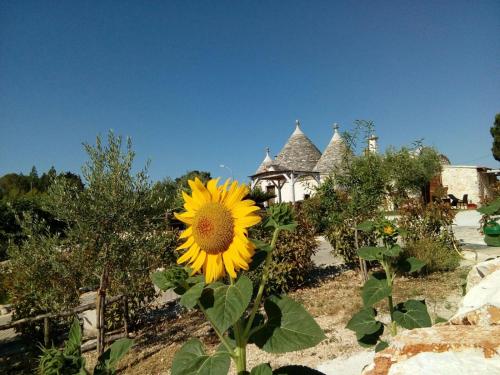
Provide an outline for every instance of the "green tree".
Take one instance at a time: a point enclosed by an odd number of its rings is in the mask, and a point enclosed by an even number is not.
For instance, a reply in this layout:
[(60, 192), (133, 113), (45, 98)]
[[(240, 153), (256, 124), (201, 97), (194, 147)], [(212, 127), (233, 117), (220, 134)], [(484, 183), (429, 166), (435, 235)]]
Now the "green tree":
[(82, 169), (86, 189), (80, 191), (66, 179), (59, 178), (50, 188), (48, 200), (49, 206), (58, 219), (68, 223), (69, 227), (66, 231), (65, 247), (72, 249), (76, 261), (85, 272), (82, 281), (87, 285), (98, 285), (97, 310), (99, 334), (98, 339), (98, 353), (102, 353), (104, 349), (103, 325), (104, 321), (104, 303), (107, 293), (119, 293), (138, 297), (152, 296), (154, 292), (149, 282), (149, 274), (151, 270), (169, 263), (172, 259), (172, 237), (165, 229), (164, 217), (157, 216), (158, 208), (162, 204), (153, 190), (147, 176), (147, 167), (132, 176), (132, 169), (134, 156), (131, 140), (127, 140), (126, 151), (122, 151), (122, 138), (109, 132), (107, 145), (103, 145), (99, 136), (95, 146), (84, 144), (89, 159)]
[(492, 151), (495, 160), (500, 161), (500, 113), (499, 113), (497, 114), (496, 114), (493, 126), (490, 129), (490, 133), (493, 138), (493, 142)]

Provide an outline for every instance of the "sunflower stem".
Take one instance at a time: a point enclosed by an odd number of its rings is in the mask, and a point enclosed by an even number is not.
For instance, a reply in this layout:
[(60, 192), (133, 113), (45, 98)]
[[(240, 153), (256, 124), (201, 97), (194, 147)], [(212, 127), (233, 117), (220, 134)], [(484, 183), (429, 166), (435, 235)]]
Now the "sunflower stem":
[(207, 314), (206, 311), (200, 302), (198, 301), (197, 305), (204, 314), (207, 319), (210, 323), (219, 338), (224, 346), (227, 350), (231, 357), (235, 358), (235, 354), (234, 350), (224, 336), (218, 329), (211, 319)]
[(262, 275), (259, 287), (247, 324), (243, 333), (243, 337), (247, 340), (250, 331), (256, 314), (260, 306), (261, 301), (263, 296), (264, 289), (269, 277), (269, 269), (271, 264), (272, 258), (272, 254), (276, 246), (276, 244), (280, 230), (277, 227), (274, 231), (272, 239), (270, 246), (270, 250), (266, 257), (265, 264)]

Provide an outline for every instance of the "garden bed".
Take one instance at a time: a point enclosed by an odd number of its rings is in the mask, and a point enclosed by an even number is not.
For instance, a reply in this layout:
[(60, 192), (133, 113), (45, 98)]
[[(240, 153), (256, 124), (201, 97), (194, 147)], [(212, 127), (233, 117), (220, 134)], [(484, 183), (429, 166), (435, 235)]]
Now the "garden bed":
[[(314, 317), (325, 332), (327, 339), (317, 346), (307, 350), (279, 355), (271, 355), (263, 352), (252, 346), (248, 347), (248, 363), (250, 368), (259, 363), (270, 362), (273, 367), (294, 363), (314, 367), (323, 362), (363, 350), (357, 343), (354, 333), (344, 328), (348, 321), (361, 305), (361, 300), (359, 290), (362, 284), (360, 276), (351, 269), (338, 274), (330, 273), (334, 276), (326, 276), (323, 280), (291, 293), (291, 297), (301, 302)], [(157, 314), (135, 337), (137, 344), (121, 363), (121, 374), (168, 374), (175, 352), (191, 337), (199, 337), (210, 349), (215, 349), (218, 344), (218, 340), (201, 315), (196, 312), (182, 312), (173, 315), (170, 310), (170, 318), (164, 318), (164, 313)], [(452, 272), (435, 273), (425, 277), (413, 278), (399, 278), (396, 283), (394, 293), (395, 301), (410, 298), (427, 300), (428, 309), (433, 319), (437, 316), (448, 319), (455, 311), (462, 294), (462, 284), (468, 269), (461, 268)], [(87, 362), (92, 363), (95, 359), (93, 354), (87, 354)]]

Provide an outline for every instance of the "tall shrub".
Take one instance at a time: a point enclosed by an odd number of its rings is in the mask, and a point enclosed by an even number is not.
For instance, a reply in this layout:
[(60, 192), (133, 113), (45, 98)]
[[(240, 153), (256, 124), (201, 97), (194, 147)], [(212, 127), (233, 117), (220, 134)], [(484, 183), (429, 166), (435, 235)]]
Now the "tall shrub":
[[(104, 323), (104, 301), (107, 293), (139, 296), (141, 300), (152, 296), (154, 291), (149, 282), (149, 274), (153, 269), (171, 262), (173, 257), (169, 247), (171, 236), (165, 229), (165, 219), (162, 213), (163, 202), (158, 199), (149, 182), (146, 168), (132, 175), (134, 155), (131, 140), (127, 140), (125, 152), (122, 150), (122, 138), (109, 132), (107, 145), (103, 145), (99, 136), (95, 146), (84, 144), (89, 159), (82, 169), (85, 187), (84, 191), (79, 191), (62, 179), (58, 179), (49, 189), (49, 207), (56, 217), (69, 224), (63, 246), (73, 251), (73, 257), (84, 271), (82, 281), (85, 285), (98, 286), (97, 312), (98, 316), (97, 326), (102, 327)], [(98, 345), (98, 352), (102, 353), (104, 346), (103, 330), (99, 330)]]

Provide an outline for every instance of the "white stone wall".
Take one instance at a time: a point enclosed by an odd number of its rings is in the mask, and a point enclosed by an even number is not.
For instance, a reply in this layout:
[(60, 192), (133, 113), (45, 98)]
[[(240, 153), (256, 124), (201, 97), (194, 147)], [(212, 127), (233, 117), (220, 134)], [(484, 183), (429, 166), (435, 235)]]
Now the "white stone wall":
[[(317, 185), (316, 181), (312, 178), (308, 177), (303, 178), (295, 182), (295, 200), (296, 202), (304, 200), (305, 194), (310, 196), (314, 195), (315, 188)], [(283, 186), (281, 192), (282, 202), (293, 202), (292, 184), (287, 182)], [(267, 186), (273, 186), (272, 182), (263, 180), (259, 184), (262, 191), (267, 191)], [(275, 202), (278, 203), (278, 192), (275, 188), (276, 196)]]
[(481, 200), (484, 188), (482, 183), (480, 181), (480, 172), (478, 172), (476, 167), (472, 166), (458, 166), (444, 165), (442, 172), (442, 182), (443, 186), (448, 188), (448, 194), (452, 194), (461, 200), (464, 194), (468, 194), (468, 201), (479, 205)]

